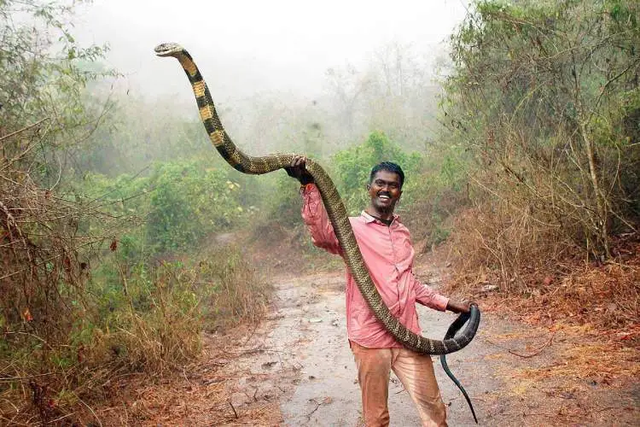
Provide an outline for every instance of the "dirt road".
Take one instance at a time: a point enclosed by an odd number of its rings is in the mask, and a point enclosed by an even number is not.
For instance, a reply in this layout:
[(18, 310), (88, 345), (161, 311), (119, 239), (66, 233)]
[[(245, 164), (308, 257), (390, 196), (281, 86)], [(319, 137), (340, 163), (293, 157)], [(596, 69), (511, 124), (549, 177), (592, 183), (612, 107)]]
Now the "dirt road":
[[(347, 342), (344, 309), (343, 274), (320, 274), (277, 280), (272, 312), (264, 322), (252, 329), (235, 328), (225, 335), (205, 335), (204, 358), (185, 368), (182, 374), (128, 387), (119, 406), (104, 409), (99, 415), (105, 417), (105, 425), (185, 425), (204, 426), (217, 425), (358, 426), (360, 422), (360, 393), (356, 379), (356, 368)], [(585, 332), (558, 328), (528, 326), (501, 318), (499, 306), (492, 312), (487, 301), (478, 335), (466, 349), (448, 356), (449, 365), (470, 394), (481, 426), (623, 426), (640, 425), (640, 387), (632, 375), (621, 371), (626, 366), (633, 367), (638, 355), (633, 348), (609, 354), (607, 345), (585, 340)], [(435, 367), (451, 426), (475, 426), (461, 393), (446, 376), (435, 357)], [(389, 404), (392, 426), (419, 426), (419, 420), (410, 398), (392, 374)], [(425, 336), (441, 338), (455, 316), (419, 307), (419, 313)], [(440, 273), (428, 268), (417, 273), (422, 281), (438, 288)], [(622, 356), (622, 365), (609, 362)]]
[[(254, 405), (264, 396), (277, 400), (281, 414), (280, 424), (294, 426), (358, 426), (360, 416), (360, 397), (354, 362), (347, 342), (344, 309), (343, 275), (318, 275), (282, 281), (278, 284), (274, 304), (275, 310), (270, 319), (251, 339), (255, 348), (264, 350), (241, 362), (244, 372), (252, 372), (251, 380), (239, 380), (232, 402), (235, 411), (241, 411), (244, 405)], [(480, 333), (468, 348), (448, 356), (449, 366), (466, 388), (472, 399), (481, 425), (491, 426), (524, 425), (638, 425), (639, 392), (638, 386), (612, 388), (592, 378), (553, 377), (543, 374), (567, 363), (559, 354), (565, 345), (562, 334), (536, 330), (522, 325), (507, 325), (494, 315), (488, 314), (483, 317)], [(436, 362), (436, 372), (452, 426), (476, 425), (461, 394)], [(392, 373), (389, 406), (392, 426), (419, 426), (419, 418), (408, 395)], [(419, 316), (426, 335), (438, 338), (443, 336), (454, 316), (419, 307)], [(421, 276), (423, 281), (438, 287), (438, 273), (426, 271)], [(262, 373), (257, 381), (255, 373)]]
[[(273, 334), (280, 339), (292, 338), (307, 342), (295, 353), (296, 361), (302, 365), (301, 379), (292, 395), (281, 404), (285, 424), (294, 426), (309, 425), (327, 425), (356, 426), (360, 417), (360, 391), (356, 379), (356, 369), (346, 336), (343, 287), (345, 279), (341, 276), (319, 277), (302, 287), (297, 282), (284, 283), (279, 287), (278, 296), (280, 301), (279, 313), (284, 315)], [(420, 425), (420, 420), (409, 397), (398, 380), (392, 375), (389, 404), (393, 425), (403, 426)], [(451, 425), (474, 424), (466, 404), (442, 370), (438, 368), (438, 378), (449, 409)], [(421, 322), (425, 325), (430, 325), (430, 336), (442, 337), (453, 317), (425, 309), (420, 311)], [(473, 360), (465, 360), (465, 366), (460, 366), (460, 361), (465, 353), (448, 357), (452, 370), (459, 371), (461, 381), (477, 393), (479, 389), (466, 381), (463, 369), (472, 370)], [(483, 389), (490, 385), (490, 380), (486, 377), (483, 381)]]

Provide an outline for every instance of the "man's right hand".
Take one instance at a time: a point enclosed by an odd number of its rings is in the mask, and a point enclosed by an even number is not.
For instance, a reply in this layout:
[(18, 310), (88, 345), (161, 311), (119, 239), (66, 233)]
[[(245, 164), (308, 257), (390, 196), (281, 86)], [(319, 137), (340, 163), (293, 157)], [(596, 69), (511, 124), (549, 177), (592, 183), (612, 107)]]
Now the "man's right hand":
[(296, 155), (293, 159), (290, 166), (285, 168), (285, 170), (289, 176), (296, 178), (303, 185), (315, 182), (310, 173), (306, 169), (306, 164), (307, 158), (304, 156)]

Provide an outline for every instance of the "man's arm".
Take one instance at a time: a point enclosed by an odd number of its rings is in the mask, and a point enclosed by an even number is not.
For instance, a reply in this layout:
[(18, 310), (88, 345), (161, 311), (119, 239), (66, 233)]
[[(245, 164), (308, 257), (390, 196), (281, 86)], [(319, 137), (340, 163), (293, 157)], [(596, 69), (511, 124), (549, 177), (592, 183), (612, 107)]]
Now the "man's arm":
[(446, 311), (449, 307), (450, 300), (446, 297), (437, 293), (433, 288), (418, 281), (412, 273), (413, 285), (415, 290), (416, 302), (431, 308), (441, 311)]
[(290, 167), (285, 169), (289, 175), (299, 180), (303, 187), (301, 191), (303, 199), (302, 213), (302, 217), (309, 230), (314, 245), (334, 254), (342, 255), (342, 251), (326, 211), (319, 191), (315, 185), (313, 178), (306, 169), (306, 158), (303, 156), (296, 156), (293, 160)]
[(470, 309), (469, 303), (454, 301), (444, 296), (439, 294), (429, 286), (421, 283), (415, 277), (413, 277), (416, 297), (416, 301), (425, 306), (438, 310), (443, 311), (447, 310), (456, 313), (468, 313)]

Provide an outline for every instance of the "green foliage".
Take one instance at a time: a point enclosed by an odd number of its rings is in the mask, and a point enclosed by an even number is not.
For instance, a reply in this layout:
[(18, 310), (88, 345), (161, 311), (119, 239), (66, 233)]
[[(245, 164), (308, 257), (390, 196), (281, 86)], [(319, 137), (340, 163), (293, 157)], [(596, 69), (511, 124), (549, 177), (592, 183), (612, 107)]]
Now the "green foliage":
[[(126, 174), (112, 178), (96, 174), (87, 174), (76, 192), (83, 200), (99, 201), (110, 214), (127, 220), (129, 227), (123, 230), (119, 237), (120, 255), (126, 262), (135, 263), (153, 256), (159, 256), (186, 252), (203, 243), (207, 237), (231, 231), (244, 224), (258, 212), (258, 207), (250, 203), (256, 203), (256, 187), (260, 188), (260, 183), (251, 184), (245, 177), (228, 167), (208, 167), (205, 160), (187, 160), (155, 163), (147, 175), (135, 177)], [(101, 227), (98, 221), (89, 225), (94, 229)]]
[(637, 173), (640, 155), (634, 141), (637, 137), (638, 108), (634, 102), (638, 89), (640, 28), (637, 23), (638, 3), (630, 1), (591, 1), (582, 2), (514, 2), (480, 1), (451, 40), (455, 69), (446, 82), (445, 121), (449, 135), (445, 136), (447, 144), (461, 145), (475, 157), (477, 172), (473, 172), (478, 197), (485, 202), (507, 203), (517, 210), (529, 212), (540, 222), (562, 231), (555, 238), (575, 241), (597, 256), (607, 256), (610, 235), (619, 231), (631, 229), (640, 216), (635, 201), (640, 197)]
[[(576, 244), (599, 259), (609, 256), (609, 239), (616, 232), (635, 230), (640, 216), (637, 201), (640, 197), (638, 129), (638, 87), (640, 31), (637, 21), (638, 2), (623, 0), (600, 1), (546, 1), (479, 1), (451, 40), (454, 68), (445, 81), (446, 96), (443, 101), (445, 132), (442, 137), (442, 145), (460, 148), (459, 155), (473, 160), (467, 172), (471, 186), (470, 197), (481, 212), (476, 217), (492, 219), (476, 225), (483, 242), (467, 239), (470, 251), (486, 251), (476, 258), (498, 263), (507, 282), (522, 263), (531, 264), (536, 254), (541, 262)], [(471, 237), (468, 221), (464, 233)]]
[(387, 138), (385, 134), (378, 132), (372, 132), (364, 143), (336, 153), (333, 158), (333, 168), (336, 184), (348, 210), (353, 214), (361, 211), (369, 202), (366, 190), (366, 185), (369, 181), (371, 168), (382, 161), (389, 161), (399, 164), (405, 173), (405, 184), (402, 191), (407, 192), (403, 197), (403, 201), (410, 204), (412, 200), (412, 190), (416, 188), (418, 183), (414, 180), (421, 164), (421, 157), (418, 153), (407, 154), (402, 149)]
[(228, 229), (245, 211), (239, 203), (240, 184), (229, 179), (229, 168), (221, 169), (205, 169), (194, 161), (159, 164), (155, 166), (148, 182), (152, 189), (150, 199), (150, 210), (147, 220), (147, 240), (157, 253), (175, 250), (184, 250), (198, 243), (206, 236), (214, 232)]

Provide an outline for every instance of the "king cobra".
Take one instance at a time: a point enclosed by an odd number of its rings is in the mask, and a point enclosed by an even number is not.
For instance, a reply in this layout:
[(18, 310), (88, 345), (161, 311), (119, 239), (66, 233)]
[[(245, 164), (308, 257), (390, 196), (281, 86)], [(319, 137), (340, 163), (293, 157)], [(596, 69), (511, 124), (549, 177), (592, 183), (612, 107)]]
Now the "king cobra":
[[(362, 295), (376, 317), (393, 336), (399, 342), (407, 348), (420, 353), (432, 355), (444, 355), (460, 350), (469, 344), (477, 332), (480, 320), (480, 312), (476, 304), (471, 304), (470, 314), (462, 315), (454, 322), (455, 329), (449, 331), (444, 340), (435, 340), (420, 336), (408, 330), (393, 316), (383, 301), (369, 273), (360, 251), (350, 223), (346, 209), (338, 192), (330, 177), (317, 162), (307, 158), (306, 168), (313, 178), (319, 191), (329, 218), (344, 255), (344, 259)], [(226, 132), (221, 123), (206, 83), (191, 56), (183, 47), (174, 43), (164, 43), (155, 48), (156, 54), (161, 57), (174, 56), (185, 71), (195, 96), (200, 116), (211, 142), (224, 159), (235, 169), (245, 174), (264, 174), (289, 167), (295, 154), (277, 154), (260, 157), (249, 156), (238, 149)], [(466, 328), (456, 335), (466, 322)], [(463, 391), (458, 382), (454, 380)]]

